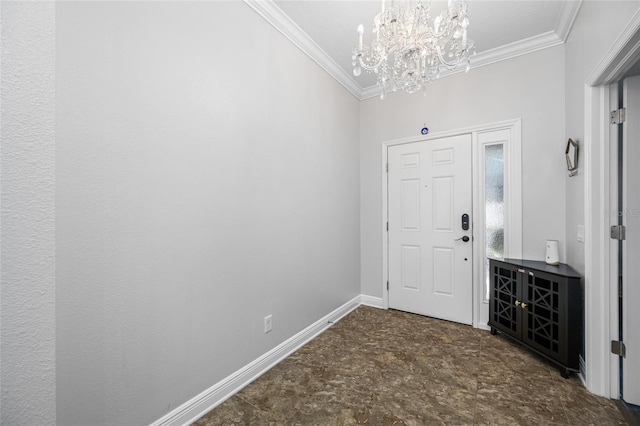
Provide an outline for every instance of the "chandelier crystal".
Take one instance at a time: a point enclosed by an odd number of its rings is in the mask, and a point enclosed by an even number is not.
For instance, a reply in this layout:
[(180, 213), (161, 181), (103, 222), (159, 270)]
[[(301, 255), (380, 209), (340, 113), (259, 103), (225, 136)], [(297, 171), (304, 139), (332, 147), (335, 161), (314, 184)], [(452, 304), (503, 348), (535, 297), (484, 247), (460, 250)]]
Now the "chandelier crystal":
[(356, 77), (361, 75), (363, 69), (377, 74), (377, 84), (381, 91), (381, 100), (391, 91), (404, 90), (410, 93), (423, 89), (429, 81), (439, 77), (441, 71), (449, 71), (466, 62), (466, 73), (470, 68), (469, 55), (475, 52), (474, 43), (466, 37), (469, 24), (466, 2), (449, 0), (446, 8), (432, 20), (431, 15), (431, 0), (412, 1), (392, 0), (388, 6), (383, 0), (381, 11), (375, 16), (373, 29), (374, 39), (368, 47), (363, 45), (364, 28), (361, 24), (358, 28), (358, 45), (353, 50), (353, 72)]

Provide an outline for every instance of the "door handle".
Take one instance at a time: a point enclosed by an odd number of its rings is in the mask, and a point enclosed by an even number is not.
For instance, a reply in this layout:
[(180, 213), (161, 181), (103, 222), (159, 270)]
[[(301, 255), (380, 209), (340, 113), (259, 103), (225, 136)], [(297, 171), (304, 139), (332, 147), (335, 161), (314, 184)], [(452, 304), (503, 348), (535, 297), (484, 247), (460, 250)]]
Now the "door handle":
[(467, 242), (471, 239), (466, 235), (462, 237), (454, 240), (454, 241), (458, 241), (462, 240), (463, 242)]

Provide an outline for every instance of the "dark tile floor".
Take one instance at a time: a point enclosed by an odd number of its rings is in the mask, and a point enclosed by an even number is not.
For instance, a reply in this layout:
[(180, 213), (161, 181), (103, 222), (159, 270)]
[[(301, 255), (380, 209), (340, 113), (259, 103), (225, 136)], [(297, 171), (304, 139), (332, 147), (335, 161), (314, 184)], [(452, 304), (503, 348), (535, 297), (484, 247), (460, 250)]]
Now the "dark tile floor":
[(590, 394), (575, 376), (564, 380), (553, 365), (503, 337), (467, 326), (406, 313), (361, 306), (238, 393), (196, 422), (196, 426), (223, 425), (423, 425), (608, 425), (627, 424), (613, 401)]
[(628, 404), (624, 403), (620, 401), (616, 401), (616, 404), (623, 414), (627, 422), (631, 425), (636, 426), (640, 426), (640, 406)]

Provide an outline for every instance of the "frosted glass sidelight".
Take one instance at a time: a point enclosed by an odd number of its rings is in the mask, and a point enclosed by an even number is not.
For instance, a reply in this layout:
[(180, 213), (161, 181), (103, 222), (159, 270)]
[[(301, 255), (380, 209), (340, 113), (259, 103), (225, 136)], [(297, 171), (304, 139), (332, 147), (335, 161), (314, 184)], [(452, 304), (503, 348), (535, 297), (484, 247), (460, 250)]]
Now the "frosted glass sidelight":
[(485, 232), (485, 300), (489, 300), (489, 282), (490, 278), (488, 257), (496, 258), (500, 259), (504, 258), (504, 144), (493, 144), (491, 145), (485, 145), (484, 151), (485, 157), (485, 173), (484, 190), (485, 220), (484, 228)]

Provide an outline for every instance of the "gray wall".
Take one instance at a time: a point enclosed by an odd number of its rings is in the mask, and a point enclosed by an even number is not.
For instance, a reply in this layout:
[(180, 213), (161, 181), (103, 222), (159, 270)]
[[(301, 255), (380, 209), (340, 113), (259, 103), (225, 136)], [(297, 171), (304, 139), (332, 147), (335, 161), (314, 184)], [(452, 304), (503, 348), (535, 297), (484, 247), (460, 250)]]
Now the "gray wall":
[[(5, 424), (148, 424), (262, 354), (360, 292), (381, 297), (381, 142), (415, 135), (425, 122), (433, 132), (521, 117), (523, 134), (524, 256), (542, 259), (545, 239), (559, 238), (566, 261), (583, 271), (584, 251), (575, 241), (575, 226), (584, 222), (584, 177), (567, 178), (561, 153), (568, 137), (584, 140), (584, 81), (638, 7), (638, 2), (590, 2), (584, 2), (567, 44), (433, 82), (426, 95), (391, 94), (384, 103), (374, 98), (360, 103), (243, 3), (183, 3), (1, 2), (2, 62), (0, 265), (0, 423)], [(262, 334), (262, 319), (273, 313), (274, 332)]]
[(564, 172), (566, 168), (564, 157), (564, 46), (559, 46), (491, 65), (473, 69), (467, 74), (458, 74), (435, 81), (427, 87), (426, 95), (398, 93), (391, 94), (384, 102), (376, 98), (362, 102), (360, 111), (361, 179), (361, 264), (362, 294), (382, 297), (382, 191), (381, 146), (384, 141), (417, 136), (425, 123), (432, 133), (518, 118), (522, 118), (523, 194), (523, 257), (543, 261), (545, 253), (545, 240), (550, 239), (560, 240), (561, 256), (564, 260), (565, 216)]
[(1, 206), (0, 223), (0, 324), (0, 362), (0, 423), (4, 425), (48, 425), (56, 423), (55, 388), (56, 384), (55, 363), (55, 214), (55, 45), (54, 41), (55, 25), (54, 2), (4, 2), (0, 2), (1, 16), (1, 77), (2, 85), (0, 127), (2, 131), (0, 149)]
[[(584, 118), (585, 104), (584, 100), (585, 84), (588, 77), (608, 51), (639, 6), (637, 1), (584, 1), (566, 43), (566, 54), (565, 59), (566, 73), (565, 77), (566, 95), (565, 109), (566, 113), (566, 139), (571, 138), (584, 142)], [(566, 176), (566, 217), (567, 263), (583, 274), (585, 258), (584, 244), (576, 241), (577, 226), (585, 224), (585, 198), (584, 161), (579, 161), (580, 167), (577, 175), (570, 178)]]
[[(3, 59), (17, 68), (3, 71), (3, 129), (16, 124), (15, 134), (3, 133), (2, 300), (2, 377), (3, 419), (8, 424), (52, 424), (56, 420), (61, 425), (108, 424), (148, 424), (308, 326), (359, 293), (359, 238), (358, 101), (242, 2), (107, 3), (61, 2), (47, 4), (44, 18), (23, 5), (10, 17), (3, 1)], [(54, 164), (52, 80), (31, 89), (45, 96), (16, 93), (51, 72), (56, 58), (55, 169)], [(6, 101), (23, 100), (31, 109), (27, 118), (4, 108)], [(273, 332), (263, 335), (263, 316), (273, 314)], [(29, 54), (27, 63), (16, 60), (8, 44)]]

